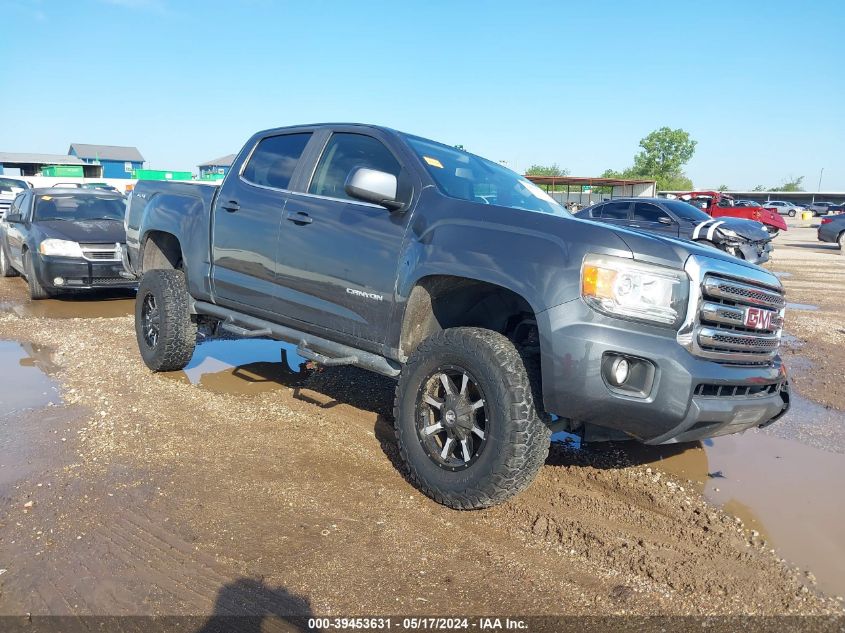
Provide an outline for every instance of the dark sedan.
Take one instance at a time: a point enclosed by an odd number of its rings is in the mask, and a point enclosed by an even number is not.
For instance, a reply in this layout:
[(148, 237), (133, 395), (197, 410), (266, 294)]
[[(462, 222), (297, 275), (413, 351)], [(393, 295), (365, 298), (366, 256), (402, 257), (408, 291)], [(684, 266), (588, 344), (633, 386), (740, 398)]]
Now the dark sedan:
[(595, 205), (575, 214), (578, 218), (594, 220), (707, 244), (755, 264), (763, 263), (768, 260), (772, 249), (772, 237), (760, 222), (738, 218), (724, 217), (715, 218), (684, 201), (659, 198), (620, 198)]
[(845, 214), (841, 214), (824, 218), (818, 228), (818, 240), (825, 242), (838, 243), (841, 253), (845, 254)]
[(94, 190), (41, 188), (22, 192), (16, 197), (0, 227), (0, 276), (8, 277), (22, 274), (28, 282), (31, 298), (42, 299), (66, 290), (81, 290), (99, 288), (133, 288), (137, 284), (122, 277), (122, 253), (125, 242), (124, 218), (125, 200), (122, 195)]

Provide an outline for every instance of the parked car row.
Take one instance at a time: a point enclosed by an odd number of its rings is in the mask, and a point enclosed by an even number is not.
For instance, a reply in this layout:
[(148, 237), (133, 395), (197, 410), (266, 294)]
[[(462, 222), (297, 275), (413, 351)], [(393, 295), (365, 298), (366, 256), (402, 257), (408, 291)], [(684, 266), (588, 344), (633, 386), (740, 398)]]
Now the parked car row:
[(265, 130), (249, 139), (221, 184), (140, 181), (128, 199), (109, 191), (75, 188), (28, 189), (18, 193), (0, 227), (0, 274), (25, 276), (33, 299), (67, 289), (137, 286), (134, 329), (142, 361), (154, 372), (183, 370), (193, 356), (200, 324), (208, 331), (289, 341), (301, 357), (325, 366), (352, 365), (397, 379), (394, 427), (400, 455), (410, 480), (436, 501), (461, 510), (498, 504), (527, 487), (545, 461), (554, 431), (580, 434), (585, 441), (632, 440), (652, 444), (692, 441), (769, 425), (789, 410), (789, 383), (779, 352), (786, 301), (780, 279), (752, 263), (767, 258), (773, 236), (757, 219), (786, 228), (782, 219), (761, 209), (721, 207), (719, 195), (709, 197), (709, 215), (686, 202), (635, 198), (608, 201), (584, 212), (593, 222), (576, 218), (530, 181), (491, 161), (447, 145), (379, 126), (327, 124)]

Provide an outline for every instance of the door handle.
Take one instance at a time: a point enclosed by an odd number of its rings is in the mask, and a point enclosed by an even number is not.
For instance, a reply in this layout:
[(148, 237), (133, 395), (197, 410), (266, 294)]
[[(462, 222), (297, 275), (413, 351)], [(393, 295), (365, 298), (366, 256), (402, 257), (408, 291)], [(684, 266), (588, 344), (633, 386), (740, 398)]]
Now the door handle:
[(234, 200), (230, 200), (225, 204), (221, 205), (224, 210), (231, 213), (238, 211), (240, 207), (238, 202)]
[(292, 212), (288, 211), (285, 216), (287, 220), (299, 225), (311, 224), (314, 220), (306, 213), (301, 211), (297, 212)]

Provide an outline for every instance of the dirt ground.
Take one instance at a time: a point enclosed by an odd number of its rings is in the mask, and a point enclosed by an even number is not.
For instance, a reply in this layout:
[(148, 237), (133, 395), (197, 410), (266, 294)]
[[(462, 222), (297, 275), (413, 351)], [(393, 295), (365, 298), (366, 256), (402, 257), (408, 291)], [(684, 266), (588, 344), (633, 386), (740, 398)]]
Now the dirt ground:
[(788, 305), (785, 329), (797, 340), (785, 355), (786, 363), (790, 363), (790, 354), (802, 356), (812, 363), (813, 371), (805, 371), (800, 363), (792, 373), (795, 385), (803, 395), (822, 404), (845, 411), (845, 355), (842, 350), (845, 345), (845, 255), (841, 254), (836, 245), (817, 242), (815, 228), (792, 227), (789, 231), (778, 236), (774, 258), (765, 266), (781, 274), (787, 291), (787, 300), (792, 304), (800, 304), (801, 309), (792, 309)]
[[(843, 602), (816, 589), (811, 571), (787, 566), (759, 533), (705, 499), (686, 479), (658, 470), (651, 462), (690, 449), (686, 445), (644, 450), (615, 445), (579, 449), (557, 443), (533, 486), (501, 507), (478, 512), (455, 512), (422, 497), (402, 476), (391, 427), (392, 381), (362, 371), (339, 368), (301, 375), (269, 361), (280, 351), (276, 343), (217, 341), (200, 344), (189, 372), (153, 374), (142, 364), (135, 345), (131, 300), (28, 302), (20, 279), (0, 279), (0, 340), (21, 342), (20, 368), (33, 365), (50, 377), (35, 389), (38, 407), (0, 410), (0, 614), (108, 615), (241, 614), (395, 615), (562, 614), (843, 614)], [(818, 310), (789, 311), (786, 329), (800, 340), (800, 355), (811, 362), (792, 376), (800, 392), (821, 404), (845, 409), (842, 307), (845, 260), (798, 230), (779, 237), (772, 269), (783, 273), (789, 301), (816, 305)]]

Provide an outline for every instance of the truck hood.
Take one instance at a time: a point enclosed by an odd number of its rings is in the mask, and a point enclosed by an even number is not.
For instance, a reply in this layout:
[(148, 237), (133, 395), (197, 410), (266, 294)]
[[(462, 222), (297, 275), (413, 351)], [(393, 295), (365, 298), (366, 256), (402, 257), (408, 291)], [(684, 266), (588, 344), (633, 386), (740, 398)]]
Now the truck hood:
[(84, 243), (125, 243), (125, 234), (123, 222), (119, 220), (100, 220), (83, 220), (75, 221), (57, 220), (41, 221), (36, 223), (44, 237), (67, 240)]

